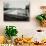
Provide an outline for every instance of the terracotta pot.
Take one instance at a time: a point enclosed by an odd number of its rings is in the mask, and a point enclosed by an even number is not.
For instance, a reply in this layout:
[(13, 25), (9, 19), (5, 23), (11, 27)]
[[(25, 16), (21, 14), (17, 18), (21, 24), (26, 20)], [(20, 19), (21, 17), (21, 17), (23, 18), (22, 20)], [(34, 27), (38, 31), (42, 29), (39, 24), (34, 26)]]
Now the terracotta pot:
[(44, 21), (40, 22), (42, 27), (46, 27), (46, 20), (42, 20)]

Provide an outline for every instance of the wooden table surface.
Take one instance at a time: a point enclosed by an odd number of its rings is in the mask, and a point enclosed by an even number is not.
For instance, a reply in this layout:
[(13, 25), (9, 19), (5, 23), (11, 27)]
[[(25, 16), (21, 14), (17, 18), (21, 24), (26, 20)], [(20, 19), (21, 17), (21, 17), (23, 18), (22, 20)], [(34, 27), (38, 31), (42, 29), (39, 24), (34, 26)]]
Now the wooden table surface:
[(46, 46), (46, 44), (37, 45), (33, 44), (27, 44), (19, 45), (20, 44), (14, 46)]

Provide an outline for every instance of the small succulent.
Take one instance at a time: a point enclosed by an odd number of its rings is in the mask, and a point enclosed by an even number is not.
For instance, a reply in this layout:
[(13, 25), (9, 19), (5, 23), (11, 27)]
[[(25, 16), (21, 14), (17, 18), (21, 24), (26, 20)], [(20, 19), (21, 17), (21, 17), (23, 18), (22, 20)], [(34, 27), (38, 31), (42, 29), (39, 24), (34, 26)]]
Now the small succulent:
[(7, 37), (8, 36), (10, 39), (12, 36), (16, 36), (18, 32), (15, 26), (6, 26), (5, 32), (6, 31), (5, 33)]
[(40, 21), (46, 20), (46, 14), (43, 14), (36, 16), (36, 19)]

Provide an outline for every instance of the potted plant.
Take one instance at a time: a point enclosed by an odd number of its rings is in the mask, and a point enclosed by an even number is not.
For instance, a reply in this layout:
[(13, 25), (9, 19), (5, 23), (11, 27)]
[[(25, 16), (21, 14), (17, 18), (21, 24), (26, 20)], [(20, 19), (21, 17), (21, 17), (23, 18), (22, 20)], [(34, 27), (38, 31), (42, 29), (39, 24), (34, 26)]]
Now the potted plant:
[(38, 19), (39, 21), (41, 25), (41, 26), (46, 27), (46, 6), (42, 6), (40, 7), (42, 10), (42, 14), (41, 14), (37, 16), (36, 17), (37, 21)]
[(35, 19), (39, 20), (39, 21), (41, 25), (41, 26), (46, 27), (46, 14), (42, 14), (35, 17), (37, 18)]
[[(17, 36), (18, 31), (17, 30), (15, 26), (6, 26), (6, 29), (5, 29), (5, 34), (8, 38), (9, 39), (8, 42), (10, 42), (11, 41), (11, 39), (13, 36)], [(10, 41), (9, 40), (10, 40)]]

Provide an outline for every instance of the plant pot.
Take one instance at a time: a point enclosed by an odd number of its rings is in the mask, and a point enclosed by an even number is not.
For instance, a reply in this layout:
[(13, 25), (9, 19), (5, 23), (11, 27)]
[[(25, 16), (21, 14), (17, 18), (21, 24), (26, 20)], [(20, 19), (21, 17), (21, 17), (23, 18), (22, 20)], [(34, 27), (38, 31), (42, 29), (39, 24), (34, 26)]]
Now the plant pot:
[(18, 37), (16, 36), (12, 36), (12, 38), (11, 39), (13, 44), (14, 44), (14, 40)]
[(7, 39), (7, 43), (10, 44), (13, 42), (9, 39)]
[(46, 27), (46, 20), (43, 20), (41, 23), (42, 28), (43, 27)]

